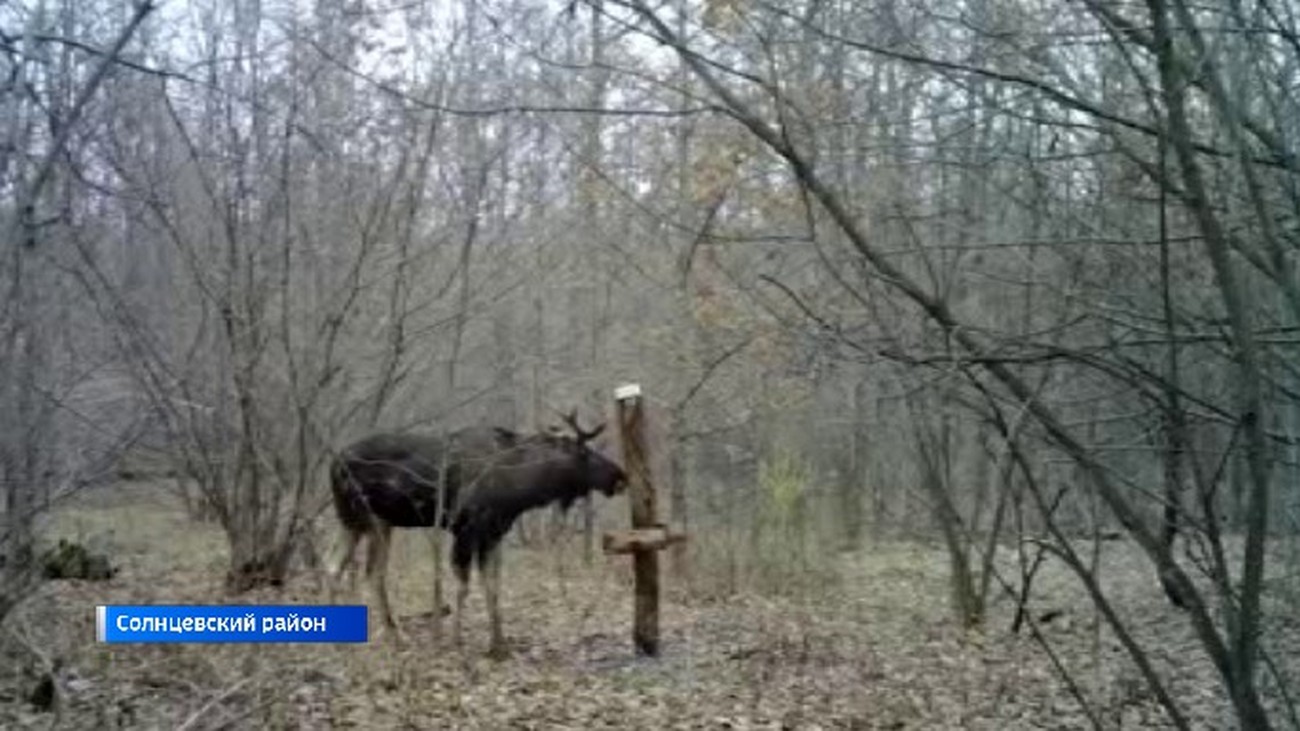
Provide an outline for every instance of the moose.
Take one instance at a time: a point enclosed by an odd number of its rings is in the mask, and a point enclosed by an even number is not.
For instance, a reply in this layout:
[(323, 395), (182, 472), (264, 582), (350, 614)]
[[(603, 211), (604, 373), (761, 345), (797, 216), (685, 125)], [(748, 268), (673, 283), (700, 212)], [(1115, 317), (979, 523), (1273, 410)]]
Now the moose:
[(589, 431), (579, 427), (576, 410), (563, 417), (574, 434), (564, 434), (554, 428), (547, 433), (523, 434), (498, 426), (472, 426), (441, 435), (378, 433), (346, 446), (331, 462), (330, 475), (334, 506), (344, 530), (343, 553), (330, 581), (333, 587), (351, 563), (359, 541), (368, 541), (365, 572), (387, 629), (396, 630), (384, 583), (392, 528), (433, 528), (448, 530), (453, 537), (451, 560), (459, 584), (455, 627), (456, 643), (461, 644), (462, 617), (473, 565), (477, 565), (484, 590), (491, 633), (490, 656), (499, 659), (508, 655), (499, 610), (500, 543), (521, 514), (556, 502), (566, 512), (576, 501), (598, 490), (609, 498), (620, 493), (628, 483), (624, 469), (589, 446), (604, 429), (603, 423)]

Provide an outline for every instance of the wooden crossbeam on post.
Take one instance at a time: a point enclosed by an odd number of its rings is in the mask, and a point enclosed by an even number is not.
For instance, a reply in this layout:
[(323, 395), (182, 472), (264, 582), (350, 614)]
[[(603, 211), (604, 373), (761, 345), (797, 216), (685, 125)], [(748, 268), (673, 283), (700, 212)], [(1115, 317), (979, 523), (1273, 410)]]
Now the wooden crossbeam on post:
[(686, 539), (686, 535), (673, 533), (668, 527), (657, 522), (655, 489), (651, 479), (650, 462), (645, 436), (645, 412), (640, 386), (636, 384), (627, 384), (615, 390), (617, 422), (625, 469), (629, 480), (628, 492), (631, 515), (631, 529), (606, 533), (603, 537), (603, 551), (608, 554), (631, 554), (633, 558), (635, 589), (635, 606), (633, 640), (638, 654), (654, 656), (659, 652), (659, 583), (658, 550)]

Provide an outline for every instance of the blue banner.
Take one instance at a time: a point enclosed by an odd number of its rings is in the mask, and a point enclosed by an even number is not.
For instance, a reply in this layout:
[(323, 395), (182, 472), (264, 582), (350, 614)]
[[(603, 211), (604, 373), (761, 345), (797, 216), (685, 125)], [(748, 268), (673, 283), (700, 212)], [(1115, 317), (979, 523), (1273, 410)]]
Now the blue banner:
[(112, 643), (363, 643), (368, 641), (368, 611), (365, 605), (111, 605), (97, 607), (97, 634), (99, 642)]

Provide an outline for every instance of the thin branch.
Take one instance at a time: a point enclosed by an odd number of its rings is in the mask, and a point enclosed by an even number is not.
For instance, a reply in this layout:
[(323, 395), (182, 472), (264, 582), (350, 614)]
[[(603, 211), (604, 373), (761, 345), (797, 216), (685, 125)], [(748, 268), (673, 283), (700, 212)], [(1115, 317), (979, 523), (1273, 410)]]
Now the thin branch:
[(417, 108), (459, 117), (474, 118), (486, 118), (510, 115), (537, 114), (574, 114), (625, 117), (681, 118), (721, 112), (715, 105), (674, 109), (642, 108), (615, 108), (568, 105), (509, 104), (497, 106), (473, 108), (460, 107), (430, 100), (416, 96), (338, 59), (312, 39), (304, 36), (303, 41), (317, 51), (320, 56), (341, 70), (361, 80), (387, 95)]
[(59, 121), (57, 132), (39, 166), (31, 183), (23, 188), (18, 201), (15, 225), (21, 231), (15, 231), (15, 240), (21, 239), (27, 248), (35, 247), (34, 206), (53, 172), (56, 161), (61, 158), (72, 132), (89, 102), (102, 83), (111, 67), (116, 63), (121, 52), (143, 21), (157, 7), (152, 0), (146, 0), (139, 4), (129, 22), (106, 53), (76, 98), (66, 117)]

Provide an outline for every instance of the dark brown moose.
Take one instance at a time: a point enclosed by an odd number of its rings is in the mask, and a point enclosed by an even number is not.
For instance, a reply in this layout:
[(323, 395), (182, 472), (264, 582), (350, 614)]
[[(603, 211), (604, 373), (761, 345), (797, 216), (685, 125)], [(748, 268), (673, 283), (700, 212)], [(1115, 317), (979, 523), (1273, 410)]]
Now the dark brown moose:
[(590, 442), (604, 430), (604, 423), (587, 432), (578, 425), (575, 411), (564, 418), (574, 434), (544, 433), (523, 435), (501, 427), (470, 427), (439, 436), (384, 433), (372, 435), (346, 447), (331, 463), (331, 486), (337, 515), (345, 530), (342, 557), (330, 580), (333, 587), (351, 563), (360, 539), (369, 539), (365, 572), (387, 628), (396, 629), (387, 597), (385, 581), (392, 528), (422, 528), (437, 525), (453, 534), (451, 560), (458, 580), (456, 640), (460, 644), (464, 603), (468, 593), (472, 564), (477, 563), (484, 588), (491, 633), (490, 656), (501, 658), (507, 654), (499, 610), (500, 563), (499, 544), (519, 516), (527, 511), (557, 502), (565, 510), (595, 490), (613, 497), (627, 485), (623, 469), (590, 447)]

